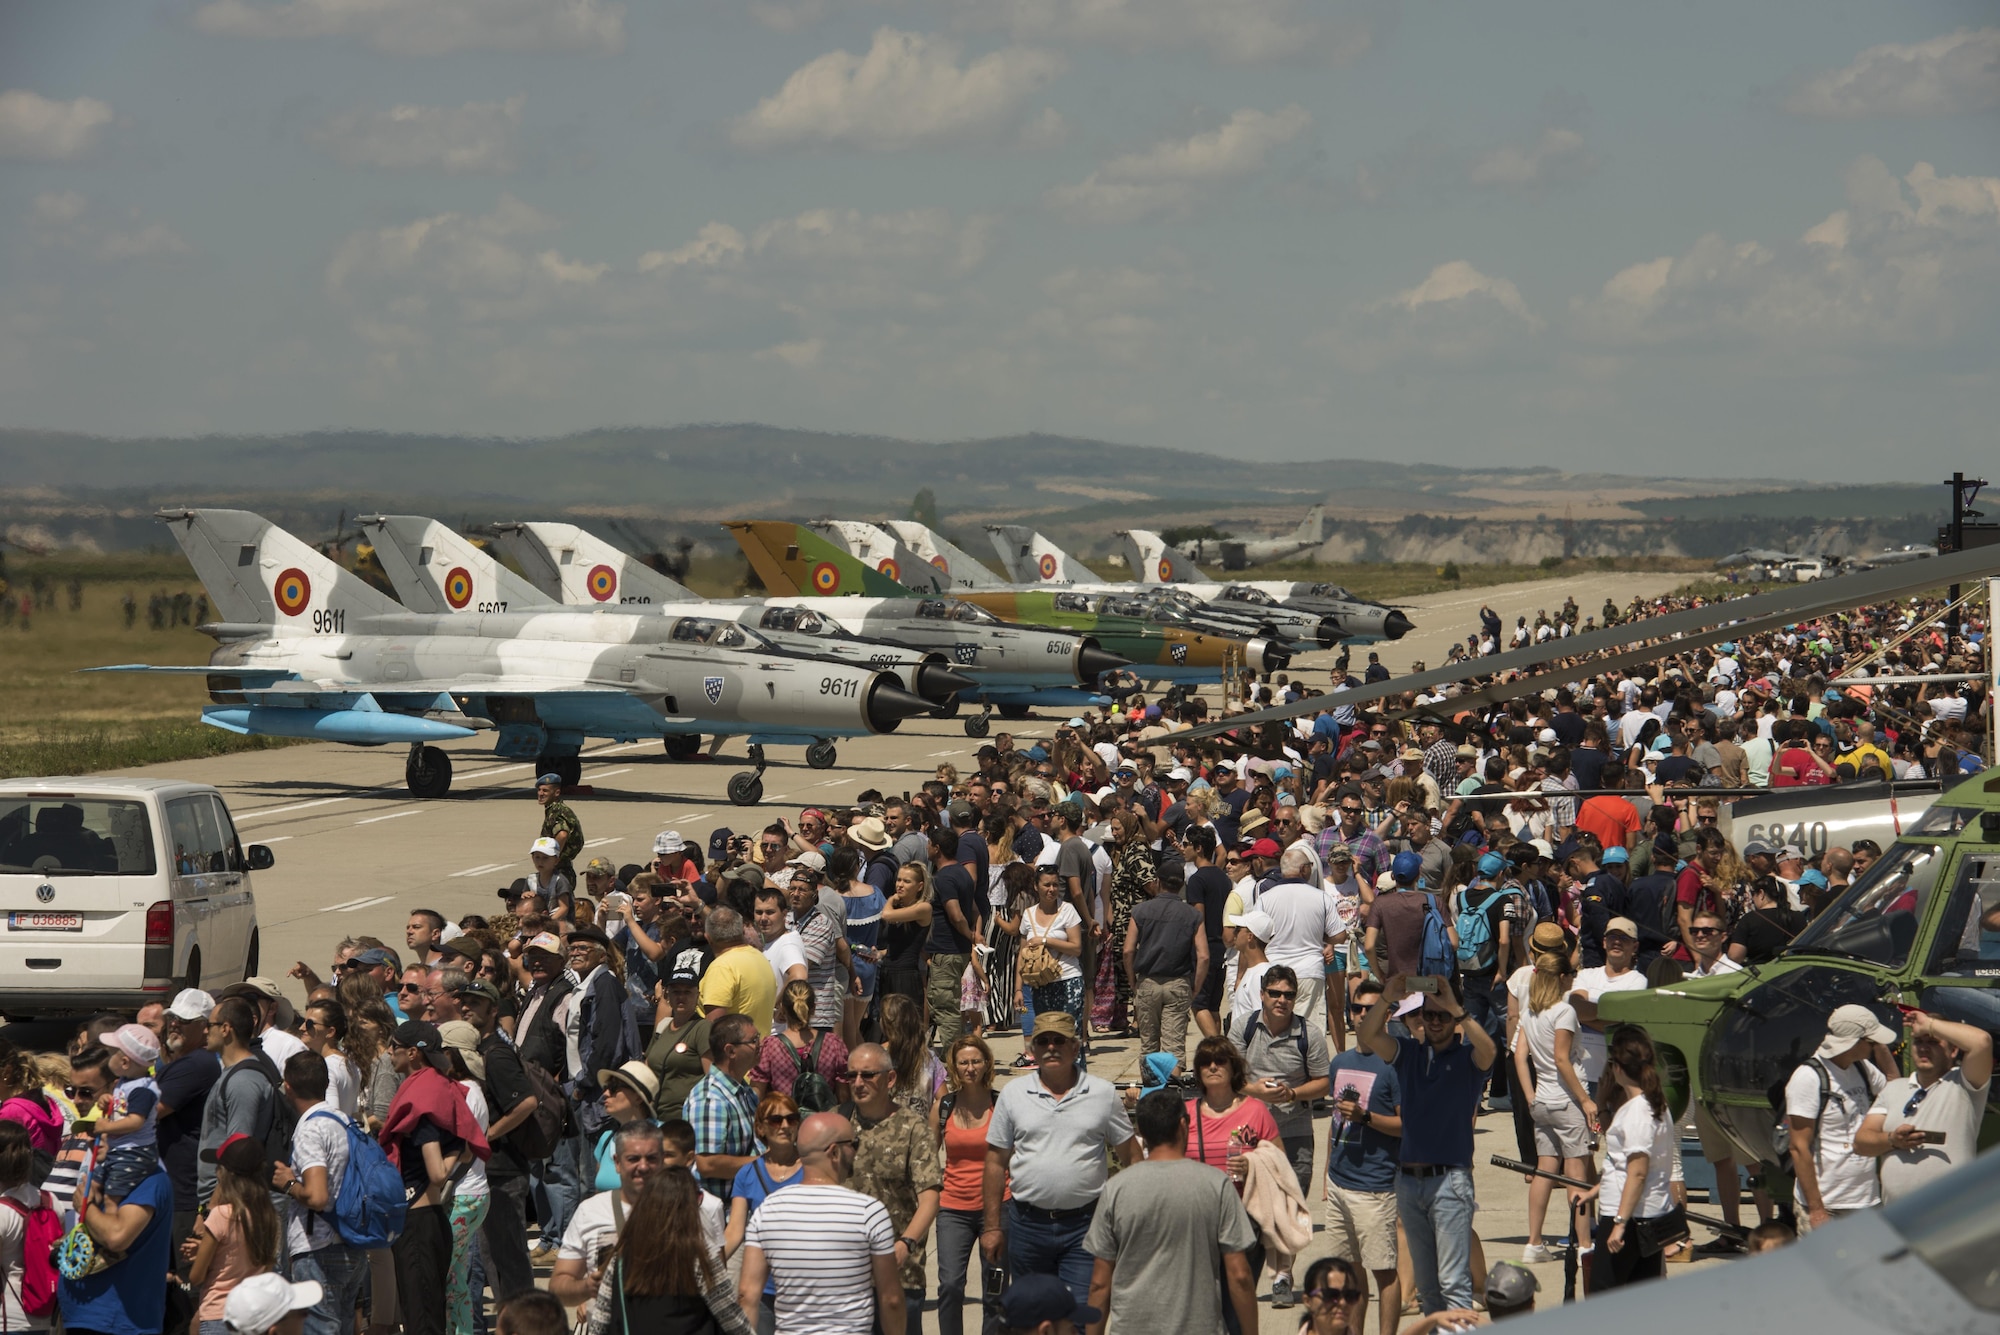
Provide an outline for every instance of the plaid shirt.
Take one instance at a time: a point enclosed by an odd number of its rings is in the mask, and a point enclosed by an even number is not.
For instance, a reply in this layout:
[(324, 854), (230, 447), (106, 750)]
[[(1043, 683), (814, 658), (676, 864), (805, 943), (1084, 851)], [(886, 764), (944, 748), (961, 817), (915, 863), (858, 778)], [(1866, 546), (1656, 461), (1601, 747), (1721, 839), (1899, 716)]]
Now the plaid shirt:
[(1383, 840), (1370, 829), (1364, 827), (1362, 833), (1351, 839), (1342, 839), (1337, 823), (1326, 827), (1318, 837), (1317, 846), (1323, 865), (1329, 848), (1338, 843), (1345, 842), (1354, 856), (1356, 876), (1363, 884), (1372, 888), (1382, 872), (1388, 869), (1390, 857)]
[(1457, 783), (1456, 764), (1456, 745), (1447, 739), (1441, 737), (1424, 750), (1423, 768), (1437, 782), (1441, 796), (1454, 792)]
[[(758, 1097), (751, 1085), (732, 1077), (718, 1065), (693, 1086), (684, 1102), (682, 1115), (694, 1128), (697, 1154), (749, 1156), (756, 1154), (755, 1119)], [(730, 1183), (721, 1179), (703, 1179), (704, 1187), (727, 1201)]]

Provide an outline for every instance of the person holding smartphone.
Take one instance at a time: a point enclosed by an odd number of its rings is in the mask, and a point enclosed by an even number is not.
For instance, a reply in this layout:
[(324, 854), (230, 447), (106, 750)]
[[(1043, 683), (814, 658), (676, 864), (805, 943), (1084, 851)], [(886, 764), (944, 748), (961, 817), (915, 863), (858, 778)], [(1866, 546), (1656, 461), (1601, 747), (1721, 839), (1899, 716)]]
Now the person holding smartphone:
[(1993, 1038), (1987, 1031), (1972, 1025), (1952, 1022), (1915, 1010), (1908, 1015), (1914, 1074), (1889, 1081), (1876, 1099), (1855, 1136), (1855, 1153), (1880, 1159), (1880, 1187), (1883, 1203), (1892, 1203), (1977, 1155), (1979, 1127), (1986, 1109), (1993, 1067)]

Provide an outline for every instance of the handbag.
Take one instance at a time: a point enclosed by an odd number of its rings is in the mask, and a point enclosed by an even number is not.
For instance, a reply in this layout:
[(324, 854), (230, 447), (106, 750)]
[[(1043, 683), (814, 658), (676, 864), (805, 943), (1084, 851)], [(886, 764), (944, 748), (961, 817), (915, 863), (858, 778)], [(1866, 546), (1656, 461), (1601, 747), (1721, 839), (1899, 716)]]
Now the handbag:
[(1660, 1254), (1669, 1246), (1691, 1236), (1685, 1208), (1677, 1204), (1663, 1214), (1646, 1218), (1635, 1218), (1629, 1222), (1628, 1229), (1634, 1245), (1641, 1256), (1649, 1257)]
[(1043, 939), (1036, 937), (1024, 942), (1016, 962), (1016, 974), (1022, 985), (1032, 988), (1053, 984), (1061, 979), (1061, 968), (1056, 956)]

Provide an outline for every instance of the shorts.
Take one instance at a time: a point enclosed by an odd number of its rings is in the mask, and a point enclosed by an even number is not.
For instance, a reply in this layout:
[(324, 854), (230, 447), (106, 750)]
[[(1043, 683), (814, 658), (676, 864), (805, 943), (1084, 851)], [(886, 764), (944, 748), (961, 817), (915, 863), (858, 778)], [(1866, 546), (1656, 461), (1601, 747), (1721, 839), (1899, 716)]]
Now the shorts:
[(1583, 1159), (1591, 1156), (1593, 1138), (1581, 1109), (1573, 1103), (1550, 1105), (1537, 1102), (1530, 1109), (1537, 1155), (1569, 1159)]
[(1394, 1192), (1366, 1192), (1346, 1189), (1328, 1180), (1325, 1210), (1325, 1229), (1332, 1256), (1359, 1264), (1370, 1272), (1394, 1271), (1397, 1267), (1397, 1237), (1398, 1209)]
[(1700, 1143), (1701, 1153), (1704, 1160), (1712, 1165), (1724, 1160), (1735, 1161), (1740, 1157), (1740, 1152), (1701, 1103), (1697, 1099), (1692, 1108), (1693, 1120)]
[(1199, 991), (1194, 996), (1191, 1009), (1195, 1012), (1207, 1012), (1211, 1014), (1220, 1014), (1223, 991), (1223, 970), (1215, 965), (1215, 961), (1220, 958), (1219, 952), (1214, 952), (1211, 959), (1211, 966)]

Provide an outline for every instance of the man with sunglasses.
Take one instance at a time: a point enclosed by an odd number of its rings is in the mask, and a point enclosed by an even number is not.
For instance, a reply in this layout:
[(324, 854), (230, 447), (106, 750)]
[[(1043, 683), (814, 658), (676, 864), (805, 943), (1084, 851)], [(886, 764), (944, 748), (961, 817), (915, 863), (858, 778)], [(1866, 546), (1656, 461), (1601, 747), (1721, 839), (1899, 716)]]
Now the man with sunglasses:
[(1224, 1328), (1224, 1288), (1237, 1332), (1257, 1331), (1256, 1295), (1248, 1254), (1257, 1237), (1231, 1178), (1206, 1164), (1186, 1158), (1189, 1118), (1186, 1102), (1179, 1093), (1158, 1089), (1139, 1100), (1136, 1120), (1146, 1159), (1115, 1176), (1106, 1186), (1083, 1244), (1093, 1258), (1088, 1304), (1100, 1312), (1119, 1317), (1119, 1330), (1218, 1332)]
[(853, 1125), (857, 1141), (847, 1186), (882, 1202), (896, 1231), (896, 1257), (908, 1313), (920, 1314), (925, 1291), (925, 1246), (941, 1199), (942, 1175), (936, 1139), (923, 1116), (895, 1100), (896, 1070), (888, 1049), (876, 1044), (861, 1044), (850, 1053), (848, 1074), (852, 1085), (852, 1102), (839, 1110)]
[[(1426, 1315), (1450, 1308), (1471, 1309), (1473, 1294), (1471, 1263), (1472, 1215), (1476, 1205), (1472, 1178), (1473, 1120), (1498, 1050), (1490, 1035), (1467, 1015), (1447, 978), (1413, 978), (1395, 973), (1360, 1022), (1358, 1042), (1393, 1067), (1401, 1087), (1403, 1116), (1396, 1191), (1399, 1218), (1407, 1238), (1414, 1279)], [(1390, 1012), (1413, 993), (1413, 986), (1424, 997), (1415, 1036), (1397, 1039), (1386, 1031)]]
[[(1333, 1057), (1328, 1078), (1333, 1105), (1327, 1153), (1326, 1228), (1331, 1255), (1366, 1268), (1376, 1281), (1382, 1335), (1394, 1335), (1403, 1305), (1398, 1272), (1396, 1182), (1402, 1127), (1400, 1086), (1393, 1068), (1365, 1044)], [(1373, 978), (1358, 983), (1348, 1014), (1357, 1027), (1383, 989)]]
[(1093, 1263), (1084, 1241), (1107, 1176), (1105, 1151), (1108, 1147), (1124, 1166), (1132, 1163), (1137, 1152), (1132, 1126), (1115, 1085), (1079, 1068), (1076, 1024), (1065, 1011), (1038, 1011), (1029, 1044), (1036, 1069), (1000, 1088), (989, 1125), (983, 1183), (984, 1229), (979, 1243), (987, 1264), (998, 1264), (1004, 1255), (1014, 1276), (1055, 1273), (1067, 1284), (1079, 1304), (1087, 1300)]
[(1985, 1029), (1916, 1011), (1909, 1020), (1914, 1073), (1890, 1081), (1877, 1098), (1855, 1137), (1856, 1153), (1881, 1159), (1880, 1187), (1883, 1203), (1892, 1203), (1975, 1158), (1993, 1070), (1993, 1038)]

